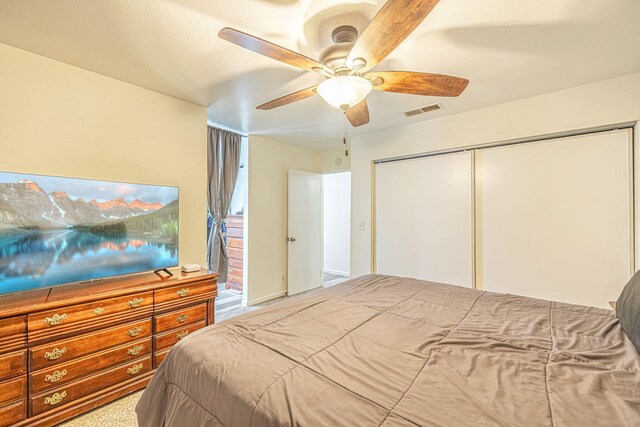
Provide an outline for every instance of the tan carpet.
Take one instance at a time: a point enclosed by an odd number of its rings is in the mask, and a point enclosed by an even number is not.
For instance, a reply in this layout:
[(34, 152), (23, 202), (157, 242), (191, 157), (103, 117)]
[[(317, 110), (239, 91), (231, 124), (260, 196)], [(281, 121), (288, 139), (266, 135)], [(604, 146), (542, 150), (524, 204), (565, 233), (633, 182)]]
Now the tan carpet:
[(137, 423), (135, 411), (135, 407), (143, 391), (139, 391), (124, 397), (63, 423), (59, 427), (128, 427), (137, 427)]

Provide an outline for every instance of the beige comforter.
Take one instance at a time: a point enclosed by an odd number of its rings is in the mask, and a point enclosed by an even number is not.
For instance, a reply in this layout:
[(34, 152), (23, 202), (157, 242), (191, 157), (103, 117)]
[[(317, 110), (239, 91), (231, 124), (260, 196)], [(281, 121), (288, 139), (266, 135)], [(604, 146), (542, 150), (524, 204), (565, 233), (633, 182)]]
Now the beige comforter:
[(359, 278), (202, 329), (176, 345), (157, 371), (136, 408), (140, 427), (178, 426), (183, 427), (212, 426), (476, 426), (493, 425), (516, 426), (640, 426), (640, 358), (611, 311), (481, 291), (411, 279), (376, 275)]

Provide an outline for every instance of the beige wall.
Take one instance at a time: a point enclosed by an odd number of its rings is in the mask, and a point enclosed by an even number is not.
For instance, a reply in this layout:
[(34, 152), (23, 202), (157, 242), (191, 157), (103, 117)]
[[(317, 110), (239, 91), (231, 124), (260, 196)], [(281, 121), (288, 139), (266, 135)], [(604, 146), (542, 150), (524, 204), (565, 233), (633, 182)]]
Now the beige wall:
[(176, 186), (180, 187), (180, 262), (197, 262), (204, 265), (206, 250), (206, 109), (202, 107), (5, 45), (0, 44), (0, 156), (0, 170), (7, 171)]
[(259, 136), (250, 135), (248, 143), (249, 149), (249, 172), (247, 220), (245, 236), (247, 267), (245, 271), (246, 297), (249, 304), (253, 304), (283, 295), (286, 291), (287, 257), (287, 169), (295, 169), (313, 172), (317, 171), (317, 154), (311, 151), (287, 145)]
[[(631, 75), (468, 112), (373, 133), (353, 138), (351, 164), (352, 177), (351, 272), (354, 276), (371, 272), (371, 166), (373, 160), (443, 149), (512, 139), (640, 120), (640, 72)], [(359, 230), (360, 221), (365, 221), (365, 231)]]
[[(245, 241), (245, 298), (248, 304), (256, 304), (285, 294), (287, 290), (287, 251), (288, 191), (287, 170), (292, 169), (321, 173), (330, 173), (349, 169), (351, 159), (345, 156), (342, 148), (316, 152), (281, 143), (263, 136), (250, 135), (248, 143), (249, 151), (248, 169), (249, 167), (247, 215)], [(343, 163), (337, 168), (334, 161), (339, 157)]]
[[(345, 171), (350, 170), (351, 162), (351, 156), (345, 156), (345, 148), (337, 148), (317, 152), (316, 154), (318, 171), (327, 173)], [(340, 165), (336, 165), (338, 158)]]

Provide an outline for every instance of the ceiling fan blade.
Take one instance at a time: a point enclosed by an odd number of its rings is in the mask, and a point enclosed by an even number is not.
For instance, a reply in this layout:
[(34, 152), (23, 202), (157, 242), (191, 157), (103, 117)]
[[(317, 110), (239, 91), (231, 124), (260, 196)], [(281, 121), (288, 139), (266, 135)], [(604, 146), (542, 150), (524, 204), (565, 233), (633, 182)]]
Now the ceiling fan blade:
[(346, 113), (347, 118), (353, 127), (358, 127), (369, 123), (369, 113), (368, 106), (366, 100), (362, 100), (360, 103), (346, 110), (345, 115)]
[(370, 69), (380, 62), (404, 40), (426, 17), (440, 0), (388, 0), (375, 16), (356, 42), (349, 55), (347, 61), (348, 66), (354, 65), (354, 61), (360, 58), (366, 60), (366, 65), (360, 69), (365, 70)]
[(467, 79), (446, 75), (415, 72), (392, 71), (388, 72), (370, 72), (364, 76), (374, 84), (373, 90), (429, 96), (455, 97), (460, 95), (465, 89), (469, 82)]
[(311, 97), (317, 93), (316, 88), (318, 86), (313, 86), (290, 94), (289, 94), (266, 103), (261, 105), (257, 107), (257, 109), (264, 110), (268, 110), (282, 106)]
[(332, 70), (320, 63), (303, 55), (267, 41), (240, 31), (228, 27), (223, 29), (219, 32), (218, 36), (223, 39), (257, 53), (288, 64), (308, 71), (312, 71), (316, 72), (323, 71), (331, 75), (334, 74)]

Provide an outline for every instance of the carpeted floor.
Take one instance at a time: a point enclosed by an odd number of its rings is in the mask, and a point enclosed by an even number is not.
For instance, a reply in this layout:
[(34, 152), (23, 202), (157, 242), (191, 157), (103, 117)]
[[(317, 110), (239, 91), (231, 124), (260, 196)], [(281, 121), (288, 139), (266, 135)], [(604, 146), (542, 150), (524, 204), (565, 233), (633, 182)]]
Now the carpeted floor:
[(349, 277), (347, 276), (324, 272), (323, 275), (323, 286), (325, 287), (329, 287), (340, 283), (345, 281), (349, 279)]
[(142, 390), (129, 395), (77, 417), (59, 425), (59, 427), (103, 427), (107, 426), (112, 427), (137, 427), (137, 423), (135, 411), (135, 407), (142, 394)]
[[(59, 425), (59, 427), (137, 427), (137, 423), (135, 411), (135, 407), (143, 391), (140, 391), (129, 395), (77, 417)], [(291, 297), (285, 296), (250, 307), (240, 306), (221, 315), (216, 315), (216, 322), (256, 310), (260, 308), (268, 306), (289, 298), (295, 298), (308, 293), (318, 290), (314, 289)], [(348, 278), (337, 276), (324, 285), (329, 286), (342, 282)]]
[(336, 280), (345, 278), (347, 277), (342, 275), (326, 272), (326, 270), (323, 274), (323, 282), (325, 286), (330, 283), (331, 283)]

